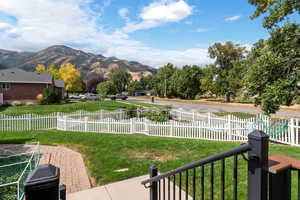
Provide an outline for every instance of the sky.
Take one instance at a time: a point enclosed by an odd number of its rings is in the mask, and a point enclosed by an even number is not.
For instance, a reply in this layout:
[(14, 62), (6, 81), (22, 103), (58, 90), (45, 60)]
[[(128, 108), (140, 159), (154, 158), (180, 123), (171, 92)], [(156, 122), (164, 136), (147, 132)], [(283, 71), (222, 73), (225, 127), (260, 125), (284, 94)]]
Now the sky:
[(209, 57), (207, 51), (208, 47), (216, 42), (232, 41), (250, 48), (259, 38), (268, 38), (268, 31), (262, 27), (262, 17), (254, 20), (249, 19), (255, 9), (247, 0), (119, 0), (0, 0), (0, 49), (23, 51), (38, 51), (53, 45), (63, 45), (89, 52), (106, 56), (113, 56), (123, 59), (138, 61), (157, 68), (169, 62), (179, 66), (190, 64), (203, 65), (213, 62)]

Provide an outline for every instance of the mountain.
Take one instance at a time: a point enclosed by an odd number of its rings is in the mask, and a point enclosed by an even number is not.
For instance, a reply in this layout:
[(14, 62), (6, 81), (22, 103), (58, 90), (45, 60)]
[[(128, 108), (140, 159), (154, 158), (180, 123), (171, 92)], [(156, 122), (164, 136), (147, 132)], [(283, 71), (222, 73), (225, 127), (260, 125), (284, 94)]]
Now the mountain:
[(143, 76), (155, 73), (156, 69), (146, 65), (133, 61), (122, 60), (115, 57), (106, 57), (100, 54), (85, 53), (84, 51), (73, 49), (69, 47), (61, 45), (55, 45), (57, 46), (52, 46), (38, 52), (21, 52), (11, 51), (0, 49), (0, 69), (12, 68), (16, 67), (21, 68), (27, 71), (34, 71), (37, 64), (42, 64), (46, 66), (53, 64), (57, 66), (66, 63), (70, 63), (74, 64), (81, 73), (84, 79), (93, 74), (98, 73), (103, 74), (106, 76), (113, 70), (118, 68), (127, 70), (130, 74), (131, 73), (134, 79), (138, 79)]

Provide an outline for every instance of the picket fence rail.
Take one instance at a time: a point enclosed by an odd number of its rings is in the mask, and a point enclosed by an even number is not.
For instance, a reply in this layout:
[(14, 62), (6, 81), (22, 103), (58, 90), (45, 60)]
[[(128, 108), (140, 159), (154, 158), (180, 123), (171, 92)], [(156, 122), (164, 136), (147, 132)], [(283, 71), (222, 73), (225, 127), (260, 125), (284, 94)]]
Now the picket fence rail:
[(247, 141), (247, 135), (254, 129), (262, 130), (270, 136), (270, 140), (280, 143), (298, 146), (300, 146), (300, 142), (299, 131), (300, 127), (299, 120), (292, 118), (287, 120), (275, 119), (260, 115), (252, 118), (243, 119), (232, 115), (221, 116), (217, 116), (212, 113), (205, 113), (187, 112), (180, 110), (171, 110), (170, 114), (174, 120), (166, 122), (155, 122), (142, 118), (137, 118), (127, 119), (126, 113), (122, 110), (116, 111), (104, 111), (88, 112), (83, 110), (72, 113), (55, 113), (47, 115), (38, 115), (30, 114), (19, 116), (14, 116), (0, 115), (0, 131), (44, 130), (49, 129), (53, 129), (69, 131), (84, 132), (114, 133), (123, 134), (134, 134), (138, 133), (153, 136), (199, 139), (225, 141)]

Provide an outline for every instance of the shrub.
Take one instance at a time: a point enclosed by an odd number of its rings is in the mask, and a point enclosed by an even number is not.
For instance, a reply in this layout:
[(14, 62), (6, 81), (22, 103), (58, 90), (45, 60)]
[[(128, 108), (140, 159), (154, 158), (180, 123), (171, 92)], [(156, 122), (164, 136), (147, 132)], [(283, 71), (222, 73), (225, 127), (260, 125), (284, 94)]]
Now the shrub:
[(152, 121), (161, 122), (165, 122), (169, 120), (169, 112), (164, 110), (160, 110), (156, 111), (145, 111), (143, 114), (143, 116)]
[(25, 105), (29, 106), (34, 105), (34, 102), (29, 101), (25, 103), (27, 104)]
[(14, 101), (10, 104), (13, 106), (21, 106), (22, 104), (22, 102), (20, 101)]
[(45, 88), (47, 89), (44, 89), (43, 93), (43, 97), (42, 99), (38, 99), (38, 103), (42, 105), (49, 104), (53, 104), (60, 103), (62, 100), (62, 95), (60, 91), (53, 89)]
[(127, 117), (129, 118), (133, 118), (137, 116), (137, 107), (135, 106), (131, 105), (127, 107), (125, 111)]

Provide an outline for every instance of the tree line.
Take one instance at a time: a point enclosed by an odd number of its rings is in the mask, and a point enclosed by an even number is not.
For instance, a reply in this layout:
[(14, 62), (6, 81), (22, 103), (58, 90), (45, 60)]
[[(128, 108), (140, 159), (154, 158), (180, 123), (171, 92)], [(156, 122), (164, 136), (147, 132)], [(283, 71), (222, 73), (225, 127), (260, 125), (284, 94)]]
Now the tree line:
[(120, 93), (126, 91), (133, 95), (136, 90), (144, 90), (151, 91), (151, 94), (162, 97), (170, 97), (186, 99), (195, 99), (205, 96), (223, 97), (228, 103), (234, 98), (243, 101), (253, 101), (256, 105), (260, 105), (265, 114), (270, 114), (274, 113), (279, 109), (280, 105), (285, 105), (289, 106), (299, 102), (300, 80), (300, 28), (297, 22), (284, 21), (290, 15), (294, 13), (300, 12), (300, 6), (299, 1), (291, 0), (248, 0), (248, 2), (256, 7), (256, 9), (252, 16), (253, 19), (265, 14), (263, 23), (263, 27), (268, 29), (270, 35), (268, 39), (262, 39), (255, 43), (250, 49), (230, 41), (223, 43), (216, 43), (209, 47), (208, 52), (210, 58), (214, 59), (214, 63), (204, 66), (188, 65), (181, 67), (177, 67), (171, 63), (159, 68), (156, 74), (147, 76), (143, 76), (140, 80), (132, 80), (132, 77), (128, 71), (121, 69), (117, 69), (113, 71), (106, 77), (98, 74), (88, 78), (86, 84), (80, 79), (80, 74), (72, 64), (62, 65), (58, 71), (51, 66), (47, 68), (40, 66), (36, 67), (38, 71), (48, 71), (54, 74), (58, 78), (65, 80), (67, 91), (79, 91), (96, 92), (103, 96)]

